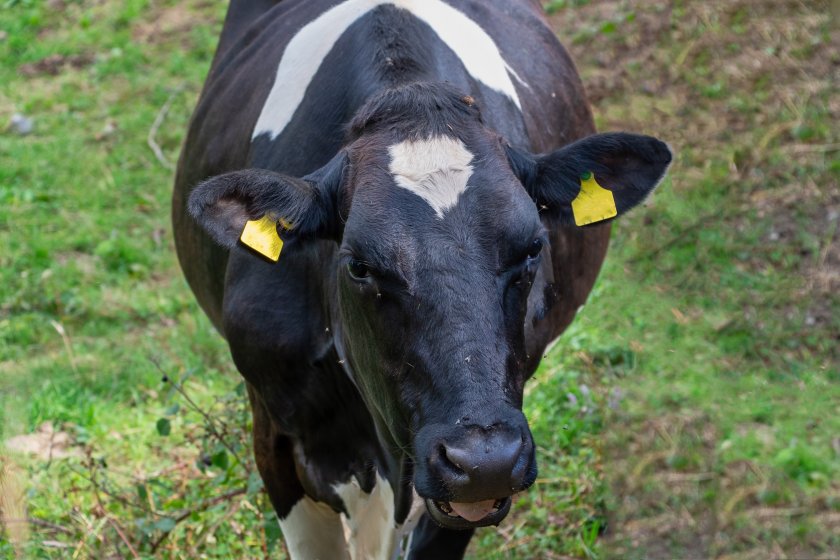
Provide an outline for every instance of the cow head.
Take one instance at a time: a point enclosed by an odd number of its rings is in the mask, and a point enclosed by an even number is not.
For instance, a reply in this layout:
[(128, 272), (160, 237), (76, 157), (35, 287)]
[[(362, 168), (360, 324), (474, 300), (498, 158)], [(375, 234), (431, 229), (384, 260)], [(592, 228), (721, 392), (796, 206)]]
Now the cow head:
[[(441, 85), (415, 85), (384, 92), (369, 102), (355, 117), (345, 149), (322, 169), (305, 178), (292, 178), (268, 171), (244, 170), (213, 178), (198, 186), (190, 198), (190, 211), (218, 242), (233, 248), (247, 222), (268, 215), (291, 226), (281, 232), (287, 240), (304, 243), (311, 238), (330, 238), (338, 244), (335, 272), (338, 295), (337, 347), (379, 426), (393, 448), (404, 450), (414, 463), (414, 485), (435, 521), (452, 528), (496, 524), (508, 513), (511, 495), (530, 486), (536, 478), (534, 444), (521, 407), (526, 378), (525, 318), (541, 315), (542, 296), (528, 297), (548, 247), (544, 222), (570, 227), (618, 215), (642, 201), (658, 183), (672, 158), (667, 146), (654, 138), (627, 134), (594, 135), (546, 155), (536, 156), (510, 148), (498, 135), (484, 126), (472, 99)], [(576, 210), (583, 179), (611, 192), (612, 206)]]

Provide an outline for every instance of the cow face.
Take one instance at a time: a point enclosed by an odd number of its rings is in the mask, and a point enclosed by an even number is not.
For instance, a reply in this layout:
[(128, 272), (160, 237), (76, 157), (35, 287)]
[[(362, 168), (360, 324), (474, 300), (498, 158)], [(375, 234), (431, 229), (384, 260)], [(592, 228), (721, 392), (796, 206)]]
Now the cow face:
[[(536, 477), (534, 444), (521, 408), (526, 375), (525, 333), (526, 316), (540, 315), (541, 294), (528, 298), (546, 251), (547, 237), (539, 210), (563, 224), (586, 223), (592, 216), (609, 219), (637, 204), (655, 187), (671, 159), (667, 147), (656, 139), (631, 135), (597, 135), (540, 158), (512, 149), (483, 125), (471, 99), (450, 91), (390, 91), (370, 102), (355, 119), (347, 148), (319, 172), (300, 180), (265, 171), (234, 172), (210, 180), (197, 187), (190, 199), (191, 212), (219, 242), (233, 247), (247, 221), (269, 216), (292, 224), (288, 234), (302, 240), (314, 236), (333, 238), (339, 245), (335, 268), (338, 302), (336, 344), (383, 435), (392, 448), (406, 450), (414, 462), (414, 485), (435, 521), (452, 528), (496, 524), (507, 514), (511, 495), (530, 486)], [(597, 204), (578, 210), (575, 205), (583, 190), (581, 177), (611, 192), (612, 213)]]
[(547, 239), (535, 205), (512, 172), (501, 141), (475, 121), (460, 134), (436, 134), (404, 137), (379, 129), (364, 133), (348, 150), (349, 169), (347, 180), (353, 192), (341, 240), (339, 264), (339, 299), (346, 351), (358, 384), (396, 443), (413, 450), (416, 488), (440, 522), (451, 525), (498, 522), (505, 515), (511, 494), (530, 486), (536, 475), (533, 442), (521, 409), (523, 388), (526, 378), (524, 328), (529, 293)]

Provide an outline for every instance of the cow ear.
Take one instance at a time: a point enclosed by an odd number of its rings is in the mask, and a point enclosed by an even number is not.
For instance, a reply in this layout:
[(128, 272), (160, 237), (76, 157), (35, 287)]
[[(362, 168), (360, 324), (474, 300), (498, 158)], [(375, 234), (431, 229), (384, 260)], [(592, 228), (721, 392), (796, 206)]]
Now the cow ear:
[[(278, 226), (286, 230), (283, 237), (333, 237), (338, 235), (337, 201), (346, 161), (345, 153), (340, 153), (325, 166), (312, 174), (302, 178), (291, 177), (267, 170), (249, 169), (227, 173), (206, 180), (194, 188), (189, 197), (188, 210), (195, 220), (222, 246), (232, 249), (241, 239), (249, 244), (246, 235), (277, 237)], [(259, 252), (266, 253), (252, 245)]]
[(551, 213), (561, 224), (582, 226), (612, 219), (639, 204), (652, 192), (664, 176), (672, 160), (672, 152), (665, 143), (653, 137), (626, 133), (608, 133), (592, 135), (548, 154), (536, 157), (508, 147), (508, 156), (514, 173), (518, 176), (541, 211)]

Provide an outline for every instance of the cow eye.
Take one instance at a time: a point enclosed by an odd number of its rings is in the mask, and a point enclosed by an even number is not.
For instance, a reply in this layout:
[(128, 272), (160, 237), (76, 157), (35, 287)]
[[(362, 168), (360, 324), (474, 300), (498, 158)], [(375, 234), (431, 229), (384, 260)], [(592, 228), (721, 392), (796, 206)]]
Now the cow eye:
[(370, 277), (370, 270), (366, 264), (358, 259), (353, 258), (349, 260), (347, 266), (348, 272), (353, 279), (359, 281), (363, 281)]
[(528, 249), (527, 254), (528, 258), (534, 259), (539, 255), (543, 248), (544, 243), (542, 239), (536, 237)]

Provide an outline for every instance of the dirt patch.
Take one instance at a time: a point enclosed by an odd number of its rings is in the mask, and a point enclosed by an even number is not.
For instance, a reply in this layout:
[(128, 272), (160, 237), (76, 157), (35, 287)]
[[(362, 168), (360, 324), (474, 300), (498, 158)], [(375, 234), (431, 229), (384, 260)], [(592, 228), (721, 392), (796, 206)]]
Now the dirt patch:
[[(632, 432), (633, 438), (621, 447), (628, 455), (611, 457), (607, 463), (611, 466), (614, 492), (618, 503), (612, 508), (609, 529), (606, 535), (606, 547), (620, 556), (643, 551), (646, 558), (670, 558), (677, 552), (684, 558), (708, 558), (713, 538), (716, 521), (712, 511), (693, 511), (676, 505), (674, 497), (687, 504), (712, 485), (717, 484), (717, 476), (712, 470), (714, 449), (717, 438), (716, 429), (703, 414), (685, 415), (646, 421)], [(682, 454), (680, 442), (684, 437), (697, 444), (690, 457)], [(676, 462), (684, 463), (682, 470), (670, 467)]]
[(756, 217), (767, 222), (766, 232), (751, 258), (743, 262), (747, 269), (760, 274), (770, 269), (788, 270), (792, 278), (797, 279), (796, 300), (779, 311), (791, 325), (798, 325), (802, 335), (818, 331), (821, 338), (833, 338), (838, 344), (835, 354), (840, 356), (840, 319), (835, 310), (840, 301), (840, 185), (827, 173), (817, 174), (785, 189), (757, 191), (752, 196)]
[(69, 55), (53, 54), (35, 62), (23, 64), (18, 69), (19, 74), (26, 77), (32, 77), (46, 75), (55, 76), (69, 69), (80, 69), (88, 66), (94, 62), (95, 58), (93, 54), (85, 53), (83, 54)]
[(199, 13), (190, 9), (186, 3), (180, 3), (173, 6), (152, 10), (144, 20), (134, 26), (132, 34), (135, 41), (147, 44), (156, 44), (166, 42), (181, 36), (187, 36), (192, 28), (198, 23), (197, 19), (204, 17), (203, 22), (211, 21), (206, 16), (206, 10)]
[[(630, 440), (611, 444), (613, 456), (608, 461), (615, 496), (604, 544), (609, 557), (642, 557), (647, 559), (694, 558), (700, 559), (805, 558), (831, 557), (822, 536), (835, 534), (840, 515), (831, 507), (831, 500), (815, 499), (800, 495), (784, 503), (768, 505), (768, 493), (790, 490), (795, 496), (794, 486), (771, 480), (761, 467), (749, 461), (734, 461), (720, 467), (715, 455), (721, 447), (720, 437), (710, 418), (704, 414), (682, 412), (651, 420), (630, 421), (625, 418), (622, 423), (633, 427), (626, 431), (633, 435)], [(754, 431), (755, 425), (738, 428)]]
[(55, 431), (51, 423), (45, 421), (35, 433), (16, 436), (6, 440), (5, 447), (10, 450), (35, 456), (44, 461), (82, 455), (79, 451), (71, 446), (73, 442), (69, 433), (61, 431)]
[(64, 12), (67, 8), (67, 0), (47, 0), (46, 4), (48, 8), (52, 11), (59, 12)]
[(102, 266), (101, 260), (90, 254), (77, 251), (59, 252), (54, 257), (55, 263), (60, 267), (73, 266), (86, 277), (92, 277)]

